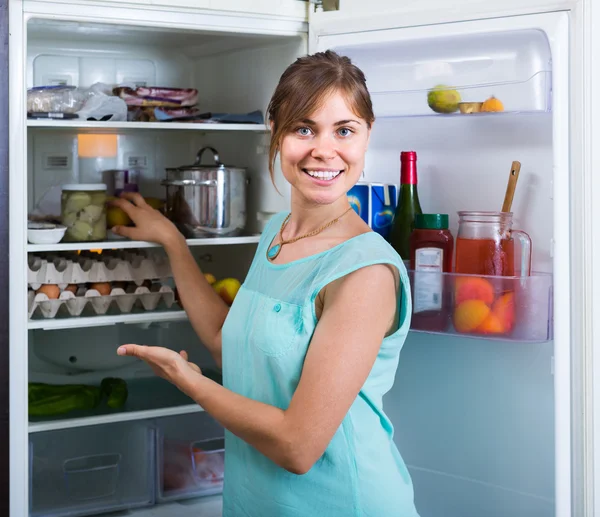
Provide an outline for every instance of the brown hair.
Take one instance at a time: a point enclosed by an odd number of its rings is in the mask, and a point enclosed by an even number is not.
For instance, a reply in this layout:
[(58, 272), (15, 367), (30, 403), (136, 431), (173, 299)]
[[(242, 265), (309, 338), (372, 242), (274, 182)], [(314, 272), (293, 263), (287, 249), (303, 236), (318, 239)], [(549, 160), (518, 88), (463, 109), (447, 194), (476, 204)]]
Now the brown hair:
[(267, 111), (269, 121), (273, 123), (269, 154), (269, 169), (272, 181), (274, 181), (274, 164), (282, 139), (292, 128), (295, 123), (308, 117), (318, 109), (332, 92), (340, 91), (345, 95), (350, 108), (356, 115), (364, 120), (370, 128), (375, 119), (364, 73), (346, 57), (331, 51), (326, 51), (299, 58), (284, 71), (269, 104)]

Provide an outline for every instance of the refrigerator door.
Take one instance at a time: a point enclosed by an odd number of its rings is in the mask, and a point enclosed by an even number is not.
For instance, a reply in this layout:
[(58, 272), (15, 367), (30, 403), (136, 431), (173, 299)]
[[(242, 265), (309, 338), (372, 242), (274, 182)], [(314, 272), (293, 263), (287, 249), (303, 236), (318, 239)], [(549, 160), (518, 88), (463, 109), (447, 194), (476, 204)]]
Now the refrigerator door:
[[(429, 150), (425, 164), (433, 186), (423, 184), (424, 196), (434, 200), (429, 209), (444, 212), (455, 203), (487, 203), (496, 197), (463, 182), (458, 160), (449, 164), (461, 152), (466, 171), (476, 163), (491, 192), (497, 188), (495, 163), (516, 152), (532, 169), (544, 162), (536, 174), (548, 188), (545, 205), (553, 216), (544, 217), (543, 211), (535, 213), (529, 222), (545, 230), (547, 264), (538, 254), (538, 265), (554, 274), (553, 342), (538, 346), (513, 347), (514, 343), (474, 341), (411, 333), (402, 354), (396, 384), (385, 403), (395, 425), (397, 442), (411, 469), (423, 517), (494, 515), (566, 517), (571, 515), (571, 314), (570, 192), (574, 187), (570, 176), (569, 103), (570, 46), (568, 13), (551, 13), (414, 26), (392, 12), (380, 30), (356, 29), (356, 18), (336, 19), (337, 12), (311, 18), (309, 52), (332, 49), (350, 57), (366, 74), (377, 118), (370, 150), (371, 170), (398, 170), (390, 158), (409, 148)], [(427, 91), (440, 82), (456, 87), (464, 100), (475, 101), (497, 94), (513, 112), (495, 119), (487, 115), (471, 120), (452, 114), (444, 121), (427, 106)], [(451, 149), (457, 137), (449, 136), (444, 142), (436, 133), (443, 121), (454, 136), (461, 131), (473, 135), (473, 144)], [(538, 117), (546, 117), (549, 133), (542, 135), (544, 124)], [(514, 131), (523, 131), (520, 142), (514, 142)], [(437, 135), (437, 152), (428, 140)], [(455, 178), (446, 174), (454, 165), (457, 172)], [(376, 177), (377, 181), (391, 181), (394, 176)], [(487, 152), (486, 145), (495, 146), (496, 155)], [(546, 41), (547, 54), (538, 39)], [(475, 146), (483, 143), (485, 152)]]

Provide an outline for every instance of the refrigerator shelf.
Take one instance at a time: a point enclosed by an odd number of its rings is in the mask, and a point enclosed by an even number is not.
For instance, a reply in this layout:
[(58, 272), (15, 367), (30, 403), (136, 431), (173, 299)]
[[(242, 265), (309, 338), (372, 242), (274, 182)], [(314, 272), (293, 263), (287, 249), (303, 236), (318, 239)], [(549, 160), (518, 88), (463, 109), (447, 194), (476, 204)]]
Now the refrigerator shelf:
[(485, 101), (493, 96), (503, 104), (503, 111), (471, 113), (462, 113), (458, 110), (449, 114), (435, 112), (428, 104), (428, 95), (431, 89), (411, 89), (403, 90), (371, 91), (373, 106), (376, 117), (405, 117), (428, 116), (446, 117), (451, 116), (469, 117), (496, 116), (506, 113), (543, 113), (551, 111), (551, 71), (539, 71), (524, 80), (504, 81), (477, 84), (447, 85), (459, 93), (461, 102), (477, 103)]
[[(170, 383), (158, 377), (131, 378), (124, 377), (128, 387), (128, 397), (123, 409), (114, 410), (103, 404), (93, 410), (85, 411), (73, 411), (66, 414), (53, 417), (29, 417), (29, 433), (37, 433), (52, 430), (101, 425), (101, 424), (130, 421), (134, 421), (160, 417), (202, 412), (203, 408)], [(207, 375), (219, 382), (219, 373), (206, 367)], [(75, 379), (70, 383), (78, 383)]]
[(411, 324), (411, 331), (445, 335), (455, 335), (460, 337), (502, 341), (539, 343), (553, 340), (553, 294), (552, 275), (547, 273), (535, 273), (527, 277), (512, 277), (467, 275), (463, 274), (409, 271), (413, 309)]
[(74, 120), (40, 119), (27, 119), (27, 127), (31, 129), (52, 130), (66, 130), (71, 131), (75, 130), (80, 133), (108, 134), (113, 133), (121, 133), (128, 131), (152, 130), (157, 131), (188, 131), (211, 132), (218, 131), (241, 132), (252, 132), (261, 133), (268, 132), (269, 128), (263, 124), (241, 124), (174, 122), (130, 122), (126, 121), (110, 122)]
[(27, 327), (31, 330), (37, 329), (50, 330), (54, 330), (78, 328), (99, 327), (120, 324), (129, 324), (148, 325), (152, 323), (164, 323), (182, 321), (188, 320), (185, 310), (171, 310), (169, 311), (145, 311), (138, 313), (83, 317), (46, 318), (29, 320)]
[[(141, 241), (135, 241), (127, 239), (110, 239), (105, 241), (80, 243), (62, 243), (46, 245), (28, 244), (26, 249), (30, 253), (39, 252), (62, 251), (103, 250), (135, 249), (148, 248), (158, 248), (162, 246), (153, 242)], [(247, 236), (223, 237), (213, 237), (190, 239), (185, 240), (189, 247), (220, 245), (251, 244), (259, 243), (260, 235), (249, 235)]]

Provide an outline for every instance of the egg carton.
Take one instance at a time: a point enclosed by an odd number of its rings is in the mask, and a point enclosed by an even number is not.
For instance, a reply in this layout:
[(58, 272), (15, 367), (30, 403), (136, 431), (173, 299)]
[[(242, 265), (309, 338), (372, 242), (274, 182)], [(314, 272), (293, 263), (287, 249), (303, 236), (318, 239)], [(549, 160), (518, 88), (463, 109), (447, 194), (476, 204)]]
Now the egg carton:
[(128, 314), (135, 308), (140, 308), (146, 311), (154, 311), (162, 303), (166, 309), (170, 309), (175, 302), (175, 294), (171, 287), (154, 283), (150, 288), (144, 286), (140, 287), (132, 286), (126, 289), (118, 288), (112, 288), (109, 295), (102, 295), (98, 290), (79, 287), (75, 293), (64, 289), (57, 299), (51, 299), (44, 293), (28, 292), (28, 313), (30, 320), (34, 315), (49, 319), (57, 317), (55, 316), (73, 317), (84, 315), (105, 315), (114, 303), (120, 313)]
[(101, 254), (83, 253), (64, 253), (29, 254), (28, 259), (28, 285), (36, 291), (42, 284), (56, 284), (62, 287), (68, 284), (75, 284), (120, 281), (135, 282), (139, 287), (145, 280), (170, 278), (172, 274), (169, 262), (166, 256), (161, 254), (126, 250), (105, 251)]

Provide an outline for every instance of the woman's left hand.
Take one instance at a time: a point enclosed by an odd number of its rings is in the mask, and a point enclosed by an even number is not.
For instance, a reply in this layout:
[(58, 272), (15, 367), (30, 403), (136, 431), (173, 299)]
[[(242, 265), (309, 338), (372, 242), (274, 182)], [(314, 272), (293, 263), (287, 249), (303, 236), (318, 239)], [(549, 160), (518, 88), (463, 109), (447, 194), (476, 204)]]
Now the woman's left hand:
[(197, 374), (202, 374), (201, 369), (195, 364), (188, 361), (188, 353), (184, 350), (178, 353), (167, 348), (160, 347), (130, 344), (126, 344), (119, 347), (117, 351), (117, 355), (124, 355), (136, 357), (146, 362), (152, 369), (156, 375), (169, 381), (185, 392), (189, 380)]

